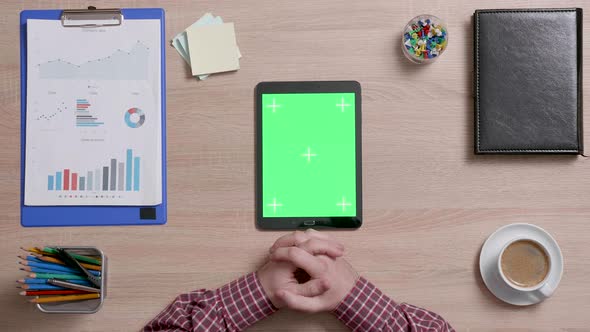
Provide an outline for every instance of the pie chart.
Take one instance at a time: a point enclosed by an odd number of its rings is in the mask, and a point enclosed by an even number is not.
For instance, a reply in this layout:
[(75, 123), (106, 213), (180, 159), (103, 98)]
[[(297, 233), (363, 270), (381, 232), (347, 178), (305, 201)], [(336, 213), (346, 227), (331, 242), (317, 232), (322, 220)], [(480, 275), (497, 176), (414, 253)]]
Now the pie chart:
[(129, 128), (138, 128), (142, 126), (145, 121), (145, 117), (144, 113), (141, 109), (137, 108), (131, 108), (125, 112), (125, 122)]

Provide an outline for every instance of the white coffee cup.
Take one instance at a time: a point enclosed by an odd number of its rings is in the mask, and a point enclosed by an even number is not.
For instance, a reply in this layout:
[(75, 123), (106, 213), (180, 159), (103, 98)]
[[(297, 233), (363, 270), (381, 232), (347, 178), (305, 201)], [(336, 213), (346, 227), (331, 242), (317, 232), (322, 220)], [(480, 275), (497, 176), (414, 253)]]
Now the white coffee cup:
[[(505, 283), (505, 285), (522, 294), (531, 294), (540, 295), (545, 298), (549, 297), (554, 293), (555, 289), (549, 284), (548, 280), (552, 273), (554, 268), (552, 262), (551, 255), (544, 245), (533, 239), (525, 237), (517, 237), (507, 242), (503, 247), (498, 256), (496, 265), (499, 278)], [(505, 251), (508, 247), (518, 241), (529, 241), (539, 246), (544, 252), (549, 264), (548, 271), (543, 280), (534, 286), (528, 287), (524, 287), (514, 284), (504, 273), (502, 267), (502, 258)]]

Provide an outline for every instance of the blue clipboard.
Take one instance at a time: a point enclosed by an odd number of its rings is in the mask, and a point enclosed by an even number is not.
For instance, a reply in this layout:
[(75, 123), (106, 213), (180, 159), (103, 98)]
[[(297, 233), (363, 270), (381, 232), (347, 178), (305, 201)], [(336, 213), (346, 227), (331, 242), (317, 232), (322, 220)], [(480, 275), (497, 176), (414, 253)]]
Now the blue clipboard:
[(161, 82), (162, 96), (161, 100), (162, 138), (162, 204), (153, 206), (24, 206), (26, 123), (27, 85), (27, 19), (61, 20), (62, 10), (25, 10), (21, 12), (20, 17), (21, 84), (21, 193), (20, 197), (21, 213), (21, 225), (27, 227), (62, 226), (136, 225), (161, 224), (166, 223), (167, 217), (166, 138), (165, 108), (166, 104), (165, 53), (165, 19), (164, 10), (160, 8), (144, 8), (140, 9), (120, 9), (125, 20), (148, 19), (158, 19), (161, 23)]

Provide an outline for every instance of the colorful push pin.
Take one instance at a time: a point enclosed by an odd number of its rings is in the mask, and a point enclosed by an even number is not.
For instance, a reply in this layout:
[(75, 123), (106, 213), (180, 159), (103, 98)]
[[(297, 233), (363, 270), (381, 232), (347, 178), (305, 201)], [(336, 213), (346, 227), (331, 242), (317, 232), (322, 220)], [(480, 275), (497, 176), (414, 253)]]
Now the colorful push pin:
[(426, 63), (432, 61), (443, 53), (448, 43), (448, 32), (446, 27), (440, 19), (431, 15), (422, 15), (414, 18), (407, 24), (402, 35), (402, 50), (407, 58), (416, 63)]

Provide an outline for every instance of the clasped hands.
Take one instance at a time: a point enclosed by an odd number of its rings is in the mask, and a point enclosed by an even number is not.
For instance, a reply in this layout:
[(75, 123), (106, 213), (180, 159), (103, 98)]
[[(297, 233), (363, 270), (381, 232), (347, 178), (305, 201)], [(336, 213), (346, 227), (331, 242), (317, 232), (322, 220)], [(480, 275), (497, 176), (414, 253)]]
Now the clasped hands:
[[(269, 261), (257, 271), (257, 275), (263, 288), (270, 300), (276, 308), (288, 308), (300, 311), (312, 313), (334, 310), (354, 286), (358, 278), (358, 274), (347, 261), (343, 259), (344, 247), (327, 234), (310, 229), (304, 232), (298, 231), (286, 235), (279, 238), (270, 249)], [(296, 274), (302, 270), (309, 276), (307, 281), (301, 283)]]

